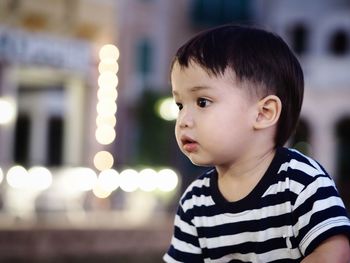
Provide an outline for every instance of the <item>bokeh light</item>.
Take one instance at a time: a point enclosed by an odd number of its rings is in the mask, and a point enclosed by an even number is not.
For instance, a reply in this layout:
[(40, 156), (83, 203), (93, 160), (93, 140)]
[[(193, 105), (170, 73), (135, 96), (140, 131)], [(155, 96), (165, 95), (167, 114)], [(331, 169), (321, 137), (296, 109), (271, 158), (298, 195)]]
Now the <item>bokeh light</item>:
[(98, 127), (103, 125), (107, 125), (113, 127), (116, 125), (116, 117), (113, 115), (98, 115), (96, 118), (96, 126)]
[(0, 184), (3, 180), (4, 176), (2, 168), (0, 166)]
[(98, 115), (105, 115), (110, 116), (108, 115), (113, 115), (115, 114), (117, 110), (117, 106), (114, 100), (107, 98), (106, 99), (100, 100), (97, 104), (96, 108)]
[(119, 69), (119, 65), (118, 64), (115, 60), (111, 59), (105, 59), (101, 61), (100, 62), (98, 68), (100, 74), (104, 73), (105, 72), (111, 72), (115, 74), (117, 73)]
[(99, 174), (98, 180), (97, 182), (100, 188), (107, 192), (111, 192), (115, 190), (119, 187), (120, 183), (120, 178), (119, 174), (116, 170), (112, 169), (108, 169), (103, 171)]
[(103, 72), (98, 78), (98, 84), (100, 88), (114, 88), (118, 86), (118, 79), (117, 75), (112, 72)]
[(42, 167), (37, 166), (33, 167), (28, 170), (29, 180), (27, 187), (30, 189), (37, 190), (44, 190), (50, 187), (52, 183), (52, 175), (50, 171), (47, 168), (43, 167)]
[(140, 171), (139, 176), (139, 185), (140, 189), (147, 192), (154, 191), (157, 187), (157, 182), (156, 184), (157, 177), (157, 173), (155, 170), (148, 168), (145, 169)]
[(118, 60), (119, 56), (119, 50), (115, 45), (111, 44), (107, 44), (103, 46), (102, 47), (99, 52), (99, 56), (100, 60), (111, 59)]
[(74, 191), (87, 191), (92, 190), (97, 180), (97, 176), (94, 170), (84, 167), (77, 167), (75, 168), (71, 168), (67, 169), (64, 173), (65, 177), (64, 179), (65, 183), (65, 187), (68, 189), (72, 189)]
[(173, 98), (171, 97), (160, 100), (156, 105), (156, 109), (159, 116), (163, 119), (169, 121), (175, 120), (177, 118), (179, 110)]
[(27, 183), (28, 179), (28, 172), (23, 166), (18, 165), (11, 167), (8, 171), (6, 177), (7, 182), (11, 187), (16, 188), (22, 189), (26, 188)]
[(116, 88), (112, 88), (109, 87), (105, 88), (99, 88), (97, 92), (97, 96), (99, 100), (103, 100), (103, 99), (107, 98), (111, 99), (116, 100), (118, 96), (118, 93)]
[(7, 98), (0, 98), (0, 125), (4, 125), (10, 123), (15, 119), (16, 113), (16, 106), (13, 99)]
[(128, 192), (133, 192), (137, 190), (139, 186), (139, 173), (136, 171), (132, 169), (126, 169), (120, 173), (120, 187), (123, 191)]
[(92, 190), (92, 191), (95, 196), (99, 198), (104, 199), (110, 196), (111, 192), (107, 191), (106, 190), (102, 188), (100, 184), (95, 184)]
[(166, 168), (167, 169), (163, 169), (158, 172), (157, 185), (158, 183), (158, 189), (164, 192), (168, 192), (172, 191), (177, 187), (178, 183), (178, 178), (177, 174), (173, 170)]
[[(98, 78), (98, 84), (99, 88), (97, 92), (97, 96), (98, 100), (96, 106), (97, 115), (96, 120), (96, 127), (95, 136), (96, 140), (99, 144), (106, 145), (113, 143), (116, 137), (115, 128), (116, 123), (117, 101), (118, 93), (117, 89), (118, 83), (118, 78), (117, 74), (119, 67), (117, 60), (119, 57), (119, 51), (117, 47), (110, 44), (106, 44), (100, 49), (99, 54), (100, 60), (98, 69), (100, 74)], [(105, 169), (105, 164), (100, 167), (95, 163), (94, 163), (97, 169), (101, 171)], [(112, 168), (107, 165), (107, 169)], [(99, 164), (102, 164), (101, 160)]]
[(110, 126), (106, 125), (102, 125), (98, 127), (97, 128), (95, 134), (97, 142), (98, 142), (103, 145), (107, 145), (113, 142), (116, 136), (116, 134), (114, 128)]
[(102, 171), (108, 169), (109, 169), (113, 166), (114, 162), (114, 160), (113, 156), (110, 152), (106, 151), (100, 151), (94, 156), (94, 160), (93, 161), (96, 169), (100, 170), (98, 171)]

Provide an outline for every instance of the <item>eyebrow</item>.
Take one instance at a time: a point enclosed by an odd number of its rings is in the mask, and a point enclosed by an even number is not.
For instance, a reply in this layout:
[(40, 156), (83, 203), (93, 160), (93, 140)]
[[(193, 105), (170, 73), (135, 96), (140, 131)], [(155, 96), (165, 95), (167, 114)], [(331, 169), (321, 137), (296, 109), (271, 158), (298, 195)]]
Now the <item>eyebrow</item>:
[(195, 87), (191, 87), (190, 90), (192, 92), (196, 92), (197, 91), (210, 89), (210, 87), (208, 86), (193, 86)]
[[(192, 87), (188, 90), (193, 93), (194, 93), (198, 91), (212, 89), (208, 86), (195, 86), (193, 87)], [(172, 91), (173, 95), (178, 95), (178, 92), (175, 90)]]

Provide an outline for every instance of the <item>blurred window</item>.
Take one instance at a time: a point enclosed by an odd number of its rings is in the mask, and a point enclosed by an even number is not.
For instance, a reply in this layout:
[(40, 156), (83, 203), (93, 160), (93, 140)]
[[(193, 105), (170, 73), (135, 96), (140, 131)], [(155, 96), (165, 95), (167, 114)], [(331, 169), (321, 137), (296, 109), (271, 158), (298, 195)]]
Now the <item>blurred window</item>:
[(347, 53), (349, 48), (349, 43), (348, 36), (345, 31), (341, 30), (337, 30), (339, 31), (334, 32), (332, 36), (331, 37), (329, 47), (331, 53), (335, 55), (343, 55)]
[(304, 54), (307, 48), (308, 36), (308, 31), (305, 25), (301, 23), (300, 23), (298, 24), (297, 24), (292, 28), (290, 33), (291, 37), (291, 41), (292, 47), (295, 52), (300, 55)]
[(31, 123), (30, 117), (22, 113), (20, 113), (17, 118), (15, 128), (14, 154), (14, 162), (23, 165), (27, 165), (29, 161), (29, 151)]
[(63, 147), (63, 137), (64, 125), (63, 118), (59, 116), (52, 116), (54, 117), (50, 117), (49, 121), (48, 134), (47, 151), (48, 155), (48, 159), (47, 161), (49, 166), (57, 166), (62, 165)]
[(137, 71), (143, 76), (145, 76), (149, 75), (152, 71), (153, 55), (153, 48), (151, 42), (147, 39), (142, 39), (142, 40), (138, 42), (137, 47), (136, 53), (137, 63)]
[(63, 138), (63, 133), (64, 129), (63, 125), (65, 101), (64, 87), (60, 85), (49, 86), (39, 86), (21, 85), (18, 89), (18, 94), (17, 99), (19, 116), (16, 122), (14, 148), (14, 162), (26, 165), (36, 164), (47, 165), (58, 165), (62, 164)]
[(251, 17), (250, 13), (250, 7), (251, 1), (247, 0), (193, 0), (191, 8), (191, 19), (194, 25), (199, 26), (211, 26), (218, 25), (231, 22), (245, 22), (249, 21)]

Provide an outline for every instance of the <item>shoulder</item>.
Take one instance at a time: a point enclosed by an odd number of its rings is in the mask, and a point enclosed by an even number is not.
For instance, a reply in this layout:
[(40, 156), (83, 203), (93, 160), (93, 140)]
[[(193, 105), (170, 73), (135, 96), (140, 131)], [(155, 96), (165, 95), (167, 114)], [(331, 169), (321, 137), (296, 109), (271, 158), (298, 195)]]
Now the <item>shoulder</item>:
[(350, 231), (350, 222), (343, 202), (340, 197), (333, 180), (319, 163), (313, 159), (293, 149), (284, 149), (282, 155), (284, 154), (284, 162), (281, 163), (279, 173), (287, 179), (290, 191), (296, 193), (296, 199), (293, 205), (294, 230), (299, 247), (305, 256), (310, 253), (323, 242), (330, 237), (342, 234), (349, 235)]
[(295, 170), (301, 170), (308, 174), (308, 175), (313, 176), (320, 174), (326, 174), (326, 172), (324, 168), (316, 161), (312, 158), (294, 149), (290, 148), (280, 148), (277, 153), (281, 155), (282, 156), (281, 161), (283, 162), (280, 168), (280, 171), (284, 170), (287, 171), (288, 169)]
[(331, 179), (325, 169), (316, 161), (312, 158), (303, 154), (298, 151), (294, 149), (286, 148), (280, 148), (277, 153), (280, 155), (279, 158), (280, 161), (278, 171), (277, 173), (285, 176), (305, 186), (311, 183), (319, 178), (319, 177)]
[(294, 149), (282, 148), (278, 148), (274, 159), (269, 170), (269, 186), (267, 190), (264, 194), (264, 196), (283, 192), (289, 193), (288, 197), (292, 198), (292, 203), (303, 193), (308, 195), (312, 195), (317, 191), (326, 191), (337, 192), (335, 183), (322, 166), (318, 162)]
[(180, 200), (180, 206), (183, 208), (184, 212), (194, 206), (207, 205), (211, 203), (212, 203), (211, 192), (211, 182), (212, 178), (216, 175), (216, 170), (213, 168), (207, 171), (201, 175), (190, 184), (185, 191), (182, 196)]

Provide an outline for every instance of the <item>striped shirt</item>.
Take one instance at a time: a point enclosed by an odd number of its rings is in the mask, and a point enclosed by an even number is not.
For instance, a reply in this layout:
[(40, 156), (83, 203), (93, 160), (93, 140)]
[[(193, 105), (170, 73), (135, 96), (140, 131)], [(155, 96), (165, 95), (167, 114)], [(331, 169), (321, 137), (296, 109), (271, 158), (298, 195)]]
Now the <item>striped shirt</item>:
[(285, 148), (278, 148), (275, 156), (264, 176), (253, 190), (244, 198), (235, 202), (228, 202), (221, 194), (218, 188), (217, 181), (218, 177), (215, 169), (211, 169), (193, 182), (184, 193), (180, 201), (174, 224), (174, 233), (169, 250), (163, 258), (166, 262), (221, 262), (299, 262), (316, 248), (321, 242), (330, 237), (339, 234), (350, 236), (350, 222), (346, 210), (333, 181), (323, 168), (314, 160), (294, 150)]

